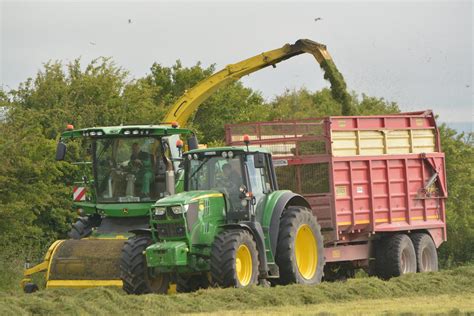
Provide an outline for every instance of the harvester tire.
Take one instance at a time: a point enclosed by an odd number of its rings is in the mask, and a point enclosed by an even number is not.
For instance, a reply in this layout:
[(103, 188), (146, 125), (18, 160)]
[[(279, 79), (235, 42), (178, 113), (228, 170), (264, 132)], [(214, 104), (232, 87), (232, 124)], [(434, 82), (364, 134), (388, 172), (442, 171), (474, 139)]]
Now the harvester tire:
[(205, 289), (209, 287), (209, 281), (206, 275), (202, 274), (203, 275), (194, 275), (186, 276), (178, 275), (177, 277), (176, 288), (177, 292), (182, 293), (188, 293), (196, 291), (200, 289)]
[(376, 248), (376, 253), (375, 272), (378, 277), (384, 279), (389, 279), (392, 277), (397, 277), (403, 274), (410, 273), (415, 273), (417, 269), (416, 266), (416, 258), (415, 249), (411, 240), (406, 234), (395, 234), (379, 241)]
[(258, 272), (259, 262), (258, 253), (254, 239), (252, 235), (249, 231), (242, 229), (230, 229), (221, 233), (216, 237), (212, 246), (211, 255), (211, 276), (213, 281), (217, 286), (224, 287), (235, 287), (240, 288), (258, 284)]
[(413, 243), (415, 249), (417, 265), (417, 272), (433, 272), (438, 271), (438, 261), (437, 250), (435, 245), (432, 239), (428, 234), (424, 233), (414, 233), (410, 235), (410, 237)]
[(150, 293), (165, 294), (168, 292), (170, 280), (168, 274), (161, 274), (157, 277), (152, 277), (146, 262), (146, 258), (144, 254), (145, 249), (152, 243), (152, 239), (147, 236), (135, 236), (128, 239), (125, 243), (122, 249), (122, 254), (120, 263), (121, 277), (123, 284), (123, 290), (129, 294), (145, 294)]
[(39, 290), (38, 286), (34, 283), (26, 283), (23, 288), (24, 292), (25, 293), (30, 294), (35, 292)]
[(68, 232), (68, 237), (72, 239), (79, 239), (87, 237), (92, 233), (92, 229), (95, 225), (97, 221), (93, 218), (87, 217), (79, 217), (75, 223), (73, 224), (71, 229), (69, 233)]
[(316, 217), (312, 214), (310, 210), (304, 207), (288, 207), (284, 211), (280, 220), (280, 224), (276, 254), (276, 262), (279, 268), (280, 276), (274, 283), (285, 285), (293, 283), (312, 285), (320, 283), (323, 276), (324, 266), (324, 252), (323, 239), (320, 226), (317, 221)]

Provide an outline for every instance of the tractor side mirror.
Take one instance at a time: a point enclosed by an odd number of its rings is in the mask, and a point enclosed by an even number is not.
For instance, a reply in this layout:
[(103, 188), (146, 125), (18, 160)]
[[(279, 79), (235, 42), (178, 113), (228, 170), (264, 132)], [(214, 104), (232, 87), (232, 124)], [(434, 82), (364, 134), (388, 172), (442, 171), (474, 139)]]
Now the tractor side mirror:
[(60, 141), (57, 145), (56, 154), (56, 159), (57, 161), (61, 161), (65, 159), (66, 151), (67, 148), (65, 143), (64, 143)]
[(193, 134), (187, 139), (189, 151), (190, 150), (198, 149), (198, 140), (195, 134)]
[(265, 154), (261, 153), (256, 153), (254, 157), (254, 164), (255, 168), (264, 168), (265, 166)]

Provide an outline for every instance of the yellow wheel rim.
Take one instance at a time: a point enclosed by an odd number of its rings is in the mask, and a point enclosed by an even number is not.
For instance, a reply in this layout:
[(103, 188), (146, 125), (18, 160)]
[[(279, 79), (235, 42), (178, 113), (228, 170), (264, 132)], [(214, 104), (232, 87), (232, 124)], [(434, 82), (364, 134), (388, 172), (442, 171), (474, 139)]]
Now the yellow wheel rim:
[(252, 257), (250, 251), (246, 245), (243, 244), (239, 246), (236, 255), (236, 263), (235, 261), (237, 279), (242, 286), (246, 286), (250, 283), (252, 275)]
[(308, 280), (312, 279), (316, 271), (318, 260), (318, 247), (313, 233), (309, 225), (305, 224), (299, 227), (296, 235), (295, 242), (295, 254), (297, 266), (300, 274), (303, 278)]

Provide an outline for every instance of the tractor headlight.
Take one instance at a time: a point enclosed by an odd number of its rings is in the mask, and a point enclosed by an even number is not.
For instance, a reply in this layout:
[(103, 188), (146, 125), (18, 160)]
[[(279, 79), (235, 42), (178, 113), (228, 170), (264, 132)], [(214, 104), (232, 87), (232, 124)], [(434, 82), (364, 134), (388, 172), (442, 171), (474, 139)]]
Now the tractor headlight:
[(164, 207), (155, 207), (154, 210), (154, 214), (157, 216), (161, 216), (165, 214), (166, 212), (166, 208)]
[(184, 212), (184, 208), (181, 206), (172, 206), (171, 209), (174, 214), (180, 214)]

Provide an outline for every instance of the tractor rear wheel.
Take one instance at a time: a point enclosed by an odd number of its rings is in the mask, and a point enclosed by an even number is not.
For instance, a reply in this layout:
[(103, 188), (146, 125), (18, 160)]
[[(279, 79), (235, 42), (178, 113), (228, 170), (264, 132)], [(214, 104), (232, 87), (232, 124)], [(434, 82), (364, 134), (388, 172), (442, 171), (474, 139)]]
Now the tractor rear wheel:
[(123, 284), (123, 290), (129, 294), (142, 294), (151, 293), (166, 294), (169, 288), (170, 281), (168, 274), (160, 274), (157, 276), (152, 276), (146, 262), (146, 258), (144, 254), (145, 249), (152, 243), (152, 239), (147, 236), (135, 236), (128, 239), (125, 243), (122, 249), (122, 254), (120, 263), (121, 277)]
[(259, 271), (258, 272), (259, 263), (258, 254), (255, 242), (252, 235), (249, 231), (242, 229), (227, 230), (221, 233), (216, 237), (212, 246), (211, 257), (211, 274), (213, 282), (222, 287), (237, 287), (239, 288), (257, 284)]
[(279, 268), (280, 276), (276, 281), (279, 284), (284, 285), (292, 283), (305, 284), (315, 284), (320, 283), (323, 275), (324, 263), (324, 254), (323, 237), (321, 233), (321, 229), (315, 217), (310, 210), (304, 207), (288, 207), (281, 216), (276, 255), (276, 262)]
[(188, 276), (178, 275), (177, 278), (176, 290), (180, 293), (188, 293), (196, 291), (200, 289), (205, 289), (209, 287), (209, 281), (207, 277), (207, 275), (203, 274), (201, 275), (192, 275)]
[(410, 235), (410, 237), (413, 243), (416, 255), (417, 267), (417, 272), (427, 272), (438, 271), (438, 259), (436, 247), (432, 239), (428, 234), (424, 233), (415, 233)]
[(392, 277), (396, 277), (408, 273), (415, 273), (417, 269), (416, 266), (416, 258), (415, 249), (411, 240), (406, 234), (396, 234), (385, 238), (378, 242), (376, 249), (376, 253), (375, 272), (377, 276), (383, 279), (388, 279)]

